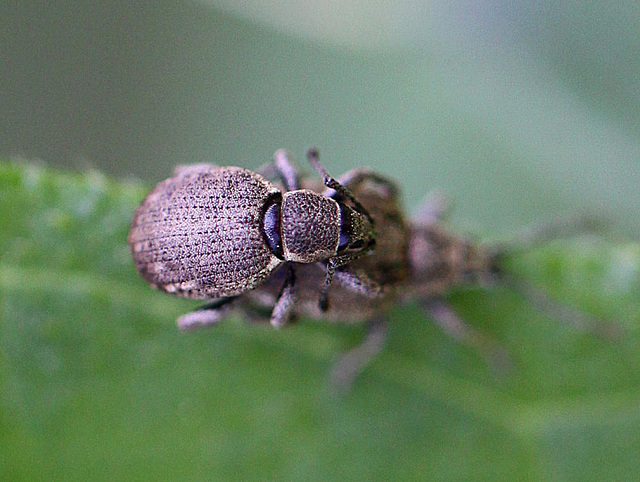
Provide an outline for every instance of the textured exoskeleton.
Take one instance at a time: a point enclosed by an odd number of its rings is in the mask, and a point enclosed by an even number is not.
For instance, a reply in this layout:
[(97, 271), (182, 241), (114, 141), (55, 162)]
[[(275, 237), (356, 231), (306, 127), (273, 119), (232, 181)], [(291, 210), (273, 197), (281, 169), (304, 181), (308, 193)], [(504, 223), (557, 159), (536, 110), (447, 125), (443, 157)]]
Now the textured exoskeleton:
[[(323, 279), (316, 287), (320, 307), (324, 309), (328, 306), (326, 294), (337, 269), (367, 253), (375, 244), (372, 218), (350, 192), (329, 176), (319, 162), (316, 150), (310, 150), (309, 159), (323, 176), (325, 184), (341, 193), (340, 200), (306, 189), (299, 189), (297, 177), (284, 151), (277, 151), (273, 165), (288, 190), (284, 193), (260, 174), (237, 167), (198, 166), (184, 169), (155, 187), (137, 208), (131, 226), (129, 241), (134, 261), (141, 275), (155, 287), (187, 298), (204, 299), (212, 298), (221, 303), (257, 287), (279, 267), (286, 263), (286, 279), (273, 309), (272, 324), (279, 326), (286, 322), (293, 299), (295, 279), (294, 264), (322, 263)], [(360, 282), (369, 287), (368, 296), (377, 296), (380, 289), (363, 274)]]
[(281, 199), (280, 191), (265, 179), (248, 170), (234, 167), (212, 167), (165, 180), (156, 186), (137, 209), (132, 223), (129, 239), (134, 260), (141, 275), (153, 286), (184, 297), (201, 299), (236, 295), (256, 286), (283, 262), (265, 241), (262, 225), (266, 205)]

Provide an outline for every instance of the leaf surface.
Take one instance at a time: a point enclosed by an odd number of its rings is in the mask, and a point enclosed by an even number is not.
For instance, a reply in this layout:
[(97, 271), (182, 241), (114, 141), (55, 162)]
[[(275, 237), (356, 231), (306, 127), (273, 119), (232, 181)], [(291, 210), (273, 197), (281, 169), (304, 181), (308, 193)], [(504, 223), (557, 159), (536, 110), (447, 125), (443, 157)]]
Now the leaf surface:
[(215, 328), (190, 334), (179, 333), (173, 320), (196, 305), (150, 289), (134, 270), (126, 240), (131, 215), (148, 188), (137, 184), (111, 180), (98, 173), (67, 174), (32, 164), (1, 163), (0, 172), (0, 474), (4, 480), (36, 479), (131, 480), (284, 478), (291, 479), (427, 479), (438, 478), (493, 479), (640, 479), (640, 460), (636, 455), (640, 437), (640, 244), (589, 237), (553, 243), (510, 261), (510, 270), (560, 301), (622, 325), (626, 335), (619, 341), (604, 340), (568, 327), (535, 310), (516, 292), (508, 288), (458, 290), (447, 298), (466, 321), (499, 341), (514, 359), (514, 370), (504, 377), (491, 372), (478, 354), (442, 334), (414, 305), (392, 310), (388, 345), (345, 398), (334, 397), (325, 382), (333, 359), (360, 340), (363, 329), (304, 321), (281, 331), (232, 319)]

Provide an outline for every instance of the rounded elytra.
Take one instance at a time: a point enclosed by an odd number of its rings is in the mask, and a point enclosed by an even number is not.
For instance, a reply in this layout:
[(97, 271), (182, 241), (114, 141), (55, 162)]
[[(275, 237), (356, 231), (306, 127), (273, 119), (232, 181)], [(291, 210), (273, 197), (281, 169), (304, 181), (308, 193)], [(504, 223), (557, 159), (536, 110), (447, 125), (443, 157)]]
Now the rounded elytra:
[(134, 260), (139, 271), (149, 283), (166, 291), (190, 298), (210, 298), (232, 296), (253, 288), (283, 262), (265, 242), (261, 226), (265, 202), (280, 192), (273, 184), (252, 171), (235, 167), (214, 167), (168, 179), (154, 188), (137, 209), (132, 223), (129, 239)]

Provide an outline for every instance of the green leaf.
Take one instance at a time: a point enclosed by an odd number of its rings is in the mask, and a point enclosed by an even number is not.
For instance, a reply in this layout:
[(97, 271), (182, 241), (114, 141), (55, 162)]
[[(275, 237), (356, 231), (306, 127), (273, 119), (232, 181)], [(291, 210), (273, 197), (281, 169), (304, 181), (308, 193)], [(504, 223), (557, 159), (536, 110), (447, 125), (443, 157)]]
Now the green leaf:
[(637, 449), (640, 439), (640, 244), (592, 237), (554, 243), (510, 261), (510, 269), (562, 302), (621, 324), (627, 332), (621, 341), (608, 341), (572, 329), (536, 311), (517, 293), (507, 288), (458, 290), (448, 297), (457, 312), (473, 326), (498, 340), (516, 362), (511, 375), (492, 374), (478, 354), (440, 333), (414, 305), (392, 310), (388, 346), (343, 399), (333, 396), (325, 381), (334, 358), (360, 340), (362, 328), (303, 321), (283, 331), (230, 320), (213, 329), (185, 335), (177, 330), (173, 321), (194, 304), (153, 290), (137, 275), (129, 256), (126, 238), (133, 210), (148, 188), (133, 183), (113, 181), (96, 172), (73, 175), (30, 164), (2, 163), (0, 169), (0, 475), (3, 480), (272, 479), (506, 479), (634, 480), (640, 477)]

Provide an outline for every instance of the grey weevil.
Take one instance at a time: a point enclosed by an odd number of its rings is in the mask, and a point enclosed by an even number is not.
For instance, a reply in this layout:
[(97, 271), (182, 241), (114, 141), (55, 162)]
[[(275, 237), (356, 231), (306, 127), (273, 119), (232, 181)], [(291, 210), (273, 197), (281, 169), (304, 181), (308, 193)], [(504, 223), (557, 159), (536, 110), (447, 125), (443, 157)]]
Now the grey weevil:
[[(327, 293), (335, 274), (343, 266), (369, 252), (375, 246), (375, 235), (372, 217), (349, 191), (329, 175), (320, 163), (315, 148), (307, 152), (309, 161), (321, 175), (326, 186), (341, 194), (341, 201), (307, 189), (300, 189), (298, 177), (285, 151), (277, 151), (270, 166), (281, 178), (286, 189), (284, 193), (260, 174), (239, 167), (193, 166), (179, 170), (175, 176), (160, 183), (152, 190), (137, 208), (131, 224), (129, 243), (134, 261), (139, 272), (152, 286), (183, 297), (198, 299), (215, 299), (214, 304), (224, 305), (239, 295), (255, 288), (283, 264), (286, 276), (271, 315), (271, 322), (276, 328), (286, 323), (294, 300), (295, 264), (321, 263), (325, 279), (318, 287), (318, 304), (323, 311), (328, 307)], [(367, 296), (374, 297), (380, 294), (379, 287), (363, 274), (358, 277), (345, 274), (338, 275), (339, 282), (347, 288), (366, 292)], [(207, 324), (208, 310), (198, 310), (185, 319), (185, 323)]]

